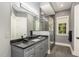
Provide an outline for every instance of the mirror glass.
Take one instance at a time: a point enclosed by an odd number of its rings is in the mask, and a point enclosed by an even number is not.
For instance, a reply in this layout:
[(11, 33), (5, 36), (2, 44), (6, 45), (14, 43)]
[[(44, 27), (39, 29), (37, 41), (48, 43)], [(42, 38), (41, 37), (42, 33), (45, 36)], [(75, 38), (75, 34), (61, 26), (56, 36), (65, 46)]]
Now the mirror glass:
[(39, 22), (38, 24), (39, 20), (38, 22), (38, 17), (25, 12), (22, 12), (17, 10), (13, 8), (12, 7), (11, 18), (11, 39), (17, 39), (21, 38), (21, 36), (25, 37), (30, 35), (30, 31), (33, 30), (39, 30)]
[(11, 39), (16, 39), (21, 38), (22, 34), (23, 35), (27, 36), (27, 15), (23, 16), (23, 14), (14, 10), (15, 9), (12, 9), (11, 18)]

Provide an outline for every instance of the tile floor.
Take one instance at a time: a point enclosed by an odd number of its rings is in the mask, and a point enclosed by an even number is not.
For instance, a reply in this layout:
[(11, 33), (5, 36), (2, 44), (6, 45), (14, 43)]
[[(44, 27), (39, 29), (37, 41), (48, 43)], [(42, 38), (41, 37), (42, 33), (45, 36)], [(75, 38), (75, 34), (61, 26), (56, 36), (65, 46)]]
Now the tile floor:
[(73, 56), (71, 53), (70, 48), (65, 46), (56, 45), (52, 47), (51, 50), (51, 54), (47, 55), (47, 57), (75, 57), (77, 56)]

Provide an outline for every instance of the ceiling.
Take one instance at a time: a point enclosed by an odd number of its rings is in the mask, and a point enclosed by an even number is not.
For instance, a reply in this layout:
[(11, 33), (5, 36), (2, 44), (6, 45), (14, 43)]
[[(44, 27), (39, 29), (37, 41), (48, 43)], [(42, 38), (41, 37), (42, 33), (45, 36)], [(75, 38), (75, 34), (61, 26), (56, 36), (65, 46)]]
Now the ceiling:
[[(40, 2), (19, 2), (21, 3), (18, 2), (13, 3), (18, 7), (17, 9), (22, 9), (26, 11), (30, 11), (28, 12), (31, 13), (33, 15), (39, 15), (40, 7)], [(21, 7), (22, 8), (20, 8), (20, 7)], [(22, 10), (20, 10), (20, 11), (21, 11)]]
[(69, 9), (70, 7), (71, 9), (71, 6), (72, 2), (53, 2), (51, 3), (55, 11), (56, 12)]
[(40, 7), (43, 12), (42, 13), (44, 12), (45, 15), (51, 15), (55, 14), (54, 10), (51, 6), (49, 2), (42, 2), (41, 4), (40, 2)]
[(71, 7), (72, 2), (41, 2), (40, 5), (41, 10), (47, 15), (54, 15), (56, 11), (57, 12), (64, 10), (70, 9)]
[(21, 6), (22, 6), (27, 9), (28, 9), (32, 12), (36, 14), (40, 14), (39, 13), (41, 7), (41, 12), (42, 10), (41, 14), (48, 16), (49, 15), (54, 15), (56, 11), (57, 12), (62, 11), (62, 10), (66, 10), (71, 8), (72, 2), (24, 2), (26, 3), (22, 3)]

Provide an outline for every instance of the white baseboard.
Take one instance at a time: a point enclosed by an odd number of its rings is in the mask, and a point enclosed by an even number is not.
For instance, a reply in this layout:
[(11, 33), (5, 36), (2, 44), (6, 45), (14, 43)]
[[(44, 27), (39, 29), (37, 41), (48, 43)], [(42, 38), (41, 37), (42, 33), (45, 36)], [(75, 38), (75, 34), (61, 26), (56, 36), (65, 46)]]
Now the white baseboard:
[[(79, 56), (79, 52), (78, 54), (77, 51), (74, 51), (71, 46), (71, 44), (62, 43), (56, 42), (55, 44), (57, 45), (66, 46), (70, 48), (72, 55), (77, 56)], [(50, 54), (50, 49), (48, 49), (48, 54)], [(53, 43), (53, 42), (52, 41), (52, 43)]]
[(57, 45), (66, 46), (70, 47), (71, 45), (70, 44), (62, 43), (56, 42), (55, 44)]
[(55, 44), (57, 45), (66, 46), (70, 48), (72, 55), (73, 55), (77, 56), (75, 52), (73, 50), (70, 44), (68, 44), (56, 42)]
[(70, 48), (72, 55), (75, 55), (76, 56), (73, 49), (72, 48), (70, 44)]
[(50, 48), (48, 51), (48, 54), (50, 54)]
[(53, 44), (55, 42), (50, 42), (50, 44)]

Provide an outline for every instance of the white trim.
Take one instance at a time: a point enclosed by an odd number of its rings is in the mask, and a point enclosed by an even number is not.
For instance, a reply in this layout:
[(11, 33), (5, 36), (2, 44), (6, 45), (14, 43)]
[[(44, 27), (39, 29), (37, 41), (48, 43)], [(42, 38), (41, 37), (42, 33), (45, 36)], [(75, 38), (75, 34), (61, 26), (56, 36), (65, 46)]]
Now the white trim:
[(73, 50), (70, 44), (70, 48), (72, 55), (75, 55)]
[(53, 44), (55, 42), (50, 42), (50, 44)]
[(72, 55), (77, 56), (79, 56), (79, 54), (77, 54), (77, 51), (73, 50), (71, 46), (70, 47), (70, 48)]
[(57, 45), (66, 46), (70, 47), (70, 44), (62, 43), (56, 42), (55, 44)]
[(48, 54), (50, 54), (50, 48), (48, 51)]
[(76, 54), (76, 51), (73, 50), (71, 46), (71, 44), (62, 43), (56, 42), (55, 44), (57, 45), (66, 46), (70, 48), (72, 55), (79, 56), (79, 55)]
[[(66, 46), (70, 48), (72, 55), (77, 56), (79, 56), (76, 51), (73, 50), (71, 46), (71, 44), (62, 43), (56, 42), (55, 44), (57, 45)], [(50, 48), (48, 51), (48, 54), (50, 54)]]

